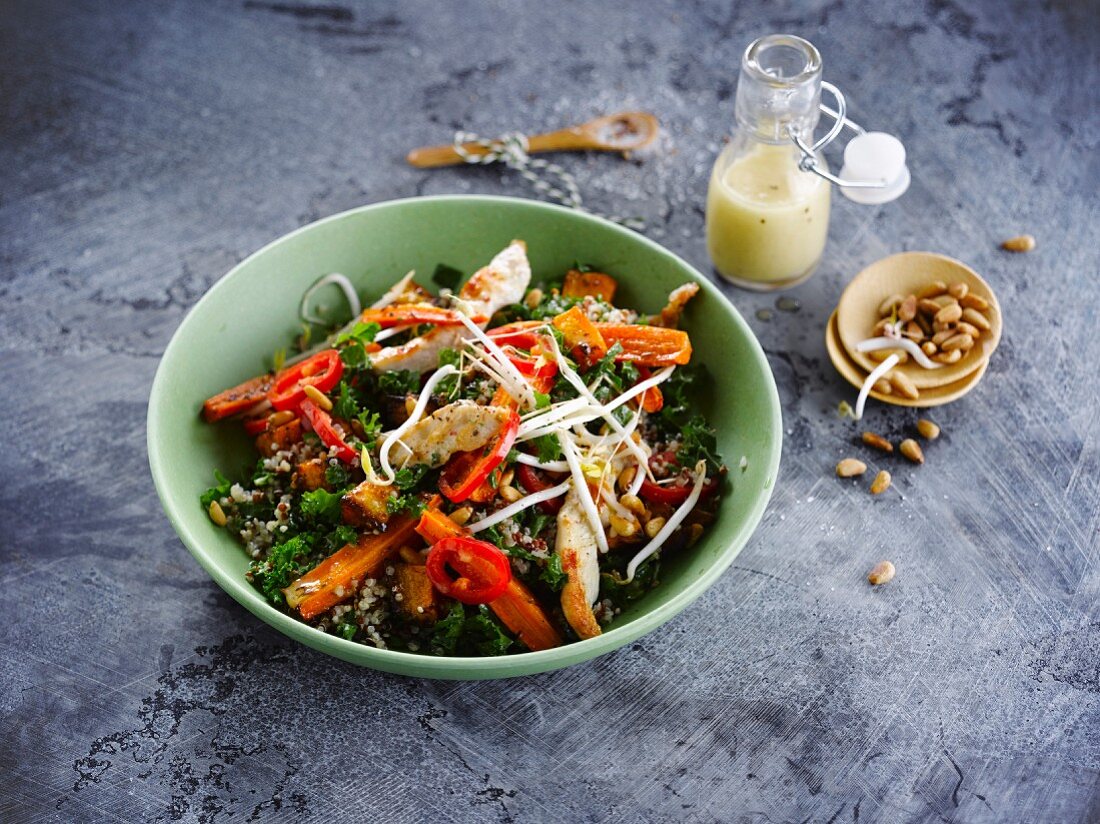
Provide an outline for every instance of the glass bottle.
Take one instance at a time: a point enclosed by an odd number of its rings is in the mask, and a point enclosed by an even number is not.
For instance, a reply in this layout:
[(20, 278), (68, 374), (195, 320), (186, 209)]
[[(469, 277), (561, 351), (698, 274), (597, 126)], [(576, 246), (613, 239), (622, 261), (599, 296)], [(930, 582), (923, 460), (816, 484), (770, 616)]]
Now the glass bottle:
[[(709, 184), (706, 214), (707, 245), (714, 267), (722, 277), (739, 286), (760, 291), (786, 288), (807, 279), (818, 265), (825, 246), (829, 221), (831, 188), (827, 180), (798, 168), (802, 156), (790, 137), (794, 132), (803, 136), (810, 145), (820, 114), (822, 64), (819, 52), (809, 41), (792, 35), (768, 35), (751, 43), (743, 55), (735, 103), (736, 126), (732, 138), (715, 162)], [(828, 169), (823, 157), (818, 154), (819, 169)]]

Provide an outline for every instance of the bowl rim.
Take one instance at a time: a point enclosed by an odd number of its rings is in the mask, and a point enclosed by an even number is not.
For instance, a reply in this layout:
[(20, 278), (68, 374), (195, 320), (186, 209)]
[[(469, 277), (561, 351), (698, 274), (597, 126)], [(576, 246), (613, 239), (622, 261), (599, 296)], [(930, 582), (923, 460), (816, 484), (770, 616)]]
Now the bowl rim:
[[(211, 578), (246, 610), (282, 634), (319, 651), (359, 665), (398, 674), (415, 669), (429, 677), (472, 679), (512, 677), (550, 670), (587, 660), (619, 648), (669, 621), (699, 597), (723, 574), (758, 527), (777, 483), (782, 447), (781, 404), (775, 380), (762, 346), (739, 311), (710, 279), (682, 258), (651, 239), (597, 215), (541, 201), (506, 196), (447, 194), (394, 199), (362, 205), (305, 224), (268, 242), (229, 269), (195, 303), (180, 322), (162, 353), (151, 385), (146, 422), (146, 448), (154, 486), (163, 509), (180, 540)], [(168, 375), (165, 365), (182, 345), (181, 333), (209, 303), (214, 302), (228, 280), (257, 257), (300, 234), (353, 215), (421, 202), (486, 203), (564, 213), (639, 243), (683, 269), (711, 299), (720, 302), (748, 342), (754, 361), (764, 371), (770, 417), (771, 440), (765, 471), (765, 485), (730, 541), (723, 547), (710, 568), (659, 605), (626, 624), (611, 629), (597, 637), (576, 641), (553, 649), (490, 657), (437, 656), (372, 647), (322, 632), (263, 601), (256, 601), (257, 593), (244, 578), (225, 573), (201, 537), (191, 530), (180, 512), (181, 505), (169, 495), (169, 468), (159, 445), (163, 438), (158, 428)]]

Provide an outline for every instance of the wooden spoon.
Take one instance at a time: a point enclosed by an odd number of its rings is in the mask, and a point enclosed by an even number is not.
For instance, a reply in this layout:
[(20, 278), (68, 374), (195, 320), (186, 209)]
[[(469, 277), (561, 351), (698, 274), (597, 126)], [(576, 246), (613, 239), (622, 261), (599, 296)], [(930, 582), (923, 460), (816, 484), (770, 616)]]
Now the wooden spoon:
[[(584, 123), (548, 133), (529, 136), (528, 141), (528, 153), (588, 150), (621, 152), (625, 155), (648, 146), (658, 135), (659, 125), (655, 116), (645, 112), (625, 112), (598, 118)], [(407, 162), (414, 167), (429, 168), (460, 164), (464, 161), (451, 145), (416, 148), (407, 154)], [(475, 156), (485, 155), (488, 151), (478, 144), (468, 143), (463, 145), (466, 151)]]

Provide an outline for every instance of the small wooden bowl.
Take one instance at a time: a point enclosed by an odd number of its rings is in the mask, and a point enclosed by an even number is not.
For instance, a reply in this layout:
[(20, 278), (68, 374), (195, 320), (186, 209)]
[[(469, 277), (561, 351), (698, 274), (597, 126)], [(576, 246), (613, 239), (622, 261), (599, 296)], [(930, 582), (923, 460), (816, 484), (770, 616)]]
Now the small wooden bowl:
[[(956, 382), (936, 387), (920, 389), (920, 397), (912, 400), (896, 394), (886, 395), (871, 390), (869, 396), (884, 403), (900, 406), (921, 408), (939, 406), (958, 399), (967, 393), (978, 383), (988, 367), (988, 359), (979, 364), (976, 369)], [(854, 387), (861, 388), (868, 372), (850, 358), (840, 341), (837, 326), (837, 312), (833, 311), (826, 328), (825, 342), (831, 361), (839, 373)]]
[(986, 281), (965, 264), (940, 254), (924, 252), (906, 252), (887, 257), (868, 266), (853, 279), (842, 295), (836, 311), (838, 337), (850, 359), (868, 373), (878, 364), (865, 353), (857, 352), (856, 346), (871, 336), (871, 331), (880, 318), (879, 305), (892, 294), (918, 294), (924, 287), (937, 280), (949, 284), (965, 282), (971, 292), (986, 299), (990, 305), (984, 313), (992, 328), (981, 335), (976, 345), (957, 362), (933, 370), (925, 369), (912, 361), (896, 368), (912, 380), (913, 384), (921, 390), (956, 384), (987, 362), (1000, 340), (1002, 328), (1001, 312), (995, 295)]

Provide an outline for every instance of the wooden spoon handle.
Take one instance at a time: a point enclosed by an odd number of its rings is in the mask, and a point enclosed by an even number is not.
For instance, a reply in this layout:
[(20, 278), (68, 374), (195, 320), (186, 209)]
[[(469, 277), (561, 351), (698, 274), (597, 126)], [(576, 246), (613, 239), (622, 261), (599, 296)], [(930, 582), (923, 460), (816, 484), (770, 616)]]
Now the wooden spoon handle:
[[(598, 150), (613, 151), (617, 148), (604, 145), (596, 140), (579, 126), (575, 126), (548, 133), (531, 136), (528, 140), (528, 153), (581, 150)], [(409, 152), (406, 159), (410, 165), (420, 168), (433, 168), (460, 164), (465, 161), (455, 150), (453, 144), (416, 148)], [(481, 156), (487, 153), (486, 149), (478, 144), (468, 143), (463, 145), (466, 151), (475, 156)]]

